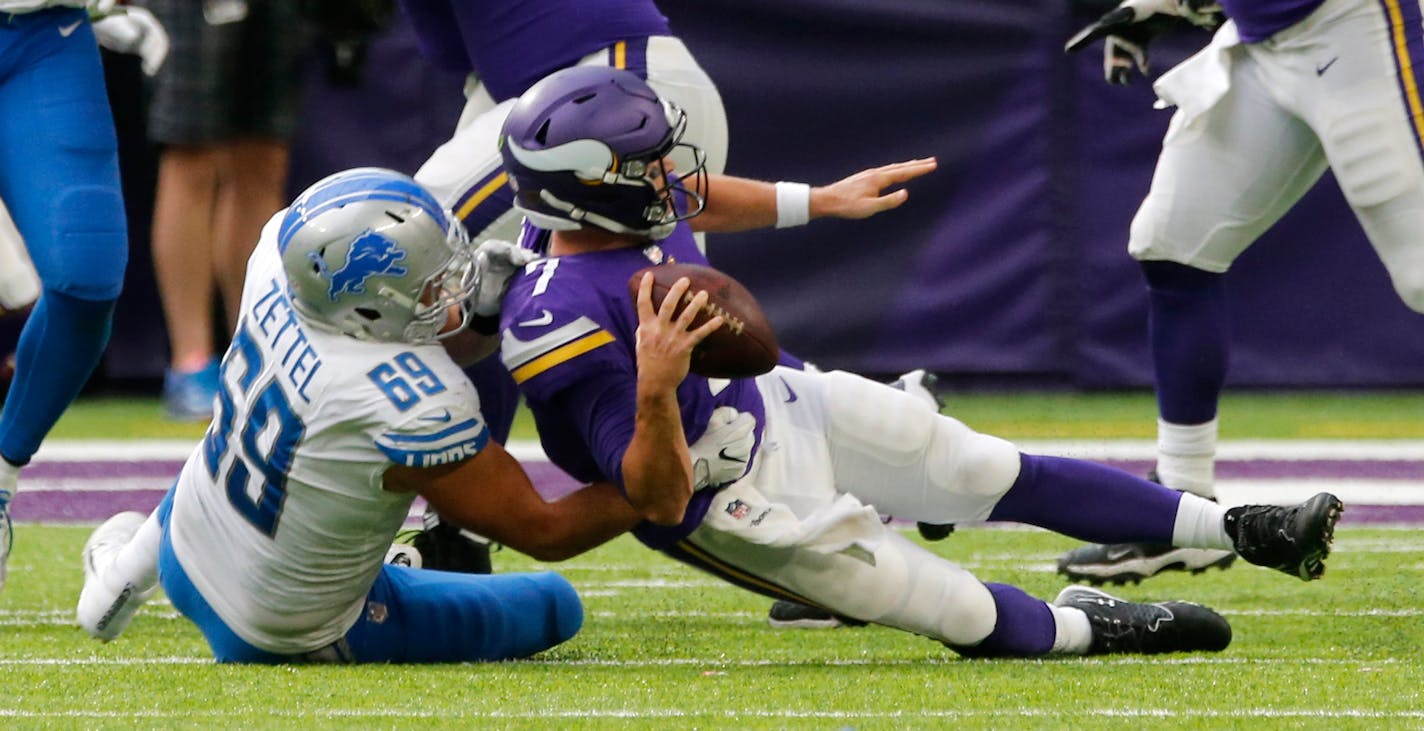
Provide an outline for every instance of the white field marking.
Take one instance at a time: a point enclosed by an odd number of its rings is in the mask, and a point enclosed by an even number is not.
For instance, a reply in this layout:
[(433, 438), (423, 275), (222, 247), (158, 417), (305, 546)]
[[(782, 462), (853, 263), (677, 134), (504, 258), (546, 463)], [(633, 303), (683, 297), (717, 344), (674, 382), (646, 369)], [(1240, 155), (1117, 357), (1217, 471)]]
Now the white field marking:
[[(1315, 439), (1309, 440), (1282, 439), (1278, 440), (1231, 440), (1220, 442), (1218, 449), (1218, 460), (1282, 459), (1289, 460), (1341, 459), (1348, 460), (1424, 460), (1424, 440), (1398, 439)], [(184, 460), (201, 439), (88, 440), (48, 440), (35, 455), (35, 461), (148, 460)], [(1026, 452), (1096, 459), (1150, 460), (1155, 458), (1156, 440), (1136, 439), (1103, 439), (1099, 440), (1020, 440), (1015, 444)], [(512, 440), (505, 448), (520, 461), (548, 461), (546, 456), (536, 440)]]
[[(643, 668), (674, 667), (718, 667), (741, 668), (790, 667), (897, 667), (953, 665), (965, 662), (946, 650), (944, 657), (879, 659), (873, 658), (794, 658), (729, 660), (724, 657), (680, 657), (636, 660), (592, 659), (532, 659), (509, 661), (516, 666)], [(1359, 667), (1363, 670), (1400, 664), (1392, 658), (1366, 659), (1336, 658), (1282, 658), (1268, 657), (1242, 658), (1214, 656), (1167, 658), (1138, 656), (1003, 660), (1007, 663), (1071, 665), (1196, 666), (1290, 666)], [(204, 656), (166, 656), (134, 658), (91, 656), (86, 658), (29, 656), (25, 657), (0, 658), (0, 666), (28, 666), (35, 665), (65, 667), (108, 666), (142, 666), (214, 664), (214, 659)]]
[[(1349, 505), (1400, 506), (1424, 505), (1424, 481), (1355, 479), (1347, 480), (1312, 478), (1281, 478), (1283, 479), (1219, 480), (1216, 489), (1220, 503), (1227, 506), (1247, 504), (1270, 504), (1287, 505), (1301, 502), (1320, 492), (1329, 491), (1344, 501), (1348, 512)], [(67, 477), (63, 478), (26, 478), (23, 493), (30, 494), (48, 492), (81, 493), (146, 491), (166, 491), (172, 485), (172, 477), (135, 477), (113, 478)], [(408, 518), (420, 518), (424, 511), (424, 501), (415, 501), (408, 512)]]
[[(595, 619), (627, 621), (686, 619), (710, 619), (723, 621), (761, 624), (767, 620), (763, 612), (735, 612), (665, 611), (637, 612), (619, 611), (589, 611), (587, 615)], [(1299, 610), (1233, 610), (1218, 606), (1218, 611), (1227, 616), (1272, 617), (1279, 616), (1306, 617), (1411, 618), (1424, 616), (1424, 609), (1353, 611)], [(27, 628), (52, 627), (72, 627), (76, 625), (71, 613), (67, 613), (62, 616), (12, 617), (0, 617), (0, 627)], [(181, 615), (175, 612), (152, 613), (146, 611), (138, 616), (155, 620), (175, 621), (181, 619)]]
[[(1283, 460), (1424, 460), (1424, 439), (1375, 439), (1365, 440), (1337, 439), (1274, 439), (1270, 440), (1230, 440), (1219, 442), (1216, 459), (1223, 461), (1270, 459)], [(1019, 440), (1014, 443), (1024, 452), (1100, 460), (1153, 460), (1156, 455), (1156, 440), (1130, 439), (1104, 439), (1100, 440)]]
[[(908, 710), (890, 711), (755, 709), (694, 710), (650, 708), (628, 709), (544, 709), (528, 711), (492, 710), (429, 711), (406, 708), (374, 709), (275, 709), (255, 712), (251, 715), (298, 719), (435, 718), (444, 719), (541, 720), (553, 718), (646, 719), (719, 718), (733, 721), (745, 718), (783, 719), (978, 719), (1057, 718), (1081, 716), (1139, 719), (1249, 719), (1265, 717), (1283, 719), (1424, 719), (1424, 711), (1405, 710), (1390, 711), (1365, 708), (1291, 709), (1257, 708), (1217, 711), (1201, 709), (1096, 709), (1024, 708), (980, 711), (970, 710)], [(50, 711), (0, 710), (0, 717), (33, 719), (74, 718), (97, 719), (163, 719), (230, 718), (231, 711), (100, 711), (72, 710)]]

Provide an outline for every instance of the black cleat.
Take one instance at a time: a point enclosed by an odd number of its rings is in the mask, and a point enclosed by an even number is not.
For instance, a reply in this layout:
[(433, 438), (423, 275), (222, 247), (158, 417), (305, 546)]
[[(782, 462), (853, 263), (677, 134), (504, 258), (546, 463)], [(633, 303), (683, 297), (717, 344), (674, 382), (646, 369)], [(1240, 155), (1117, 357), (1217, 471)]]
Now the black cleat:
[(442, 522), (434, 511), (427, 509), (424, 518), (424, 529), (405, 531), (397, 535), (396, 541), (388, 552), (386, 562), (410, 567), (473, 574), (492, 574), (491, 545), (487, 539), (448, 523)]
[(1058, 562), (1056, 571), (1073, 581), (1085, 581), (1094, 585), (1136, 583), (1166, 570), (1179, 570), (1199, 574), (1211, 568), (1227, 569), (1234, 561), (1236, 556), (1232, 551), (1194, 548), (1181, 548), (1167, 544), (1139, 543), (1095, 544), (1079, 547), (1063, 555)]
[(1177, 652), (1216, 652), (1225, 649), (1232, 639), (1232, 631), (1226, 620), (1213, 610), (1195, 603), (1176, 601), (1147, 604), (1129, 602), (1092, 588), (1080, 586), (1070, 586), (1061, 591), (1054, 602), (1055, 606), (1076, 608), (1087, 614), (1092, 630), (1092, 644), (1087, 654), (1129, 653), (1134, 654), (1155, 654)]
[(1246, 505), (1228, 509), (1225, 520), (1225, 528), (1240, 556), (1251, 564), (1272, 568), (1308, 581), (1320, 578), (1325, 569), (1324, 560), (1329, 554), (1335, 525), (1344, 510), (1343, 502), (1330, 493), (1320, 493), (1300, 505), (1289, 507), (1266, 505)]
[[(1164, 571), (1174, 570), (1200, 574), (1211, 568), (1228, 569), (1237, 557), (1232, 551), (1211, 549), (1183, 548), (1161, 543), (1121, 543), (1117, 544), (1095, 544), (1080, 547), (1065, 554), (1058, 561), (1057, 572), (1074, 581), (1085, 581), (1093, 585), (1137, 583)], [(1146, 480), (1162, 484), (1155, 469), (1148, 473)]]
[(831, 629), (844, 626), (855, 627), (864, 626), (866, 622), (839, 615), (823, 608), (785, 600), (777, 600), (770, 608), (768, 618), (770, 626), (777, 629)]
[(955, 524), (941, 524), (922, 522), (917, 522), (916, 526), (921, 537), (928, 541), (940, 541), (945, 539), (951, 535), (955, 530)]

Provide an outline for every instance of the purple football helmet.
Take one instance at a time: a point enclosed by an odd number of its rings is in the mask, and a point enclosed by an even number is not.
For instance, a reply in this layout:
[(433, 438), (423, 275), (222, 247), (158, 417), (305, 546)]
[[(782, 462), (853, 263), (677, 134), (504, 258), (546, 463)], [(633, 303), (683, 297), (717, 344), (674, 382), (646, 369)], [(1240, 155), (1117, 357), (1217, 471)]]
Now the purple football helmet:
[[(706, 198), (705, 156), (697, 146), (681, 141), (686, 128), (686, 115), (670, 102), (659, 98), (646, 82), (629, 71), (607, 67), (583, 66), (557, 71), (535, 84), (514, 104), (500, 135), (501, 156), (516, 194), (515, 205), (534, 225), (551, 230), (568, 230), (590, 225), (613, 232), (661, 239), (670, 234), (678, 222), (700, 214)], [(665, 185), (656, 172), (662, 169), (661, 161), (676, 147), (687, 147), (696, 163), (690, 171), (676, 170)], [(680, 213), (675, 196), (684, 196)]]

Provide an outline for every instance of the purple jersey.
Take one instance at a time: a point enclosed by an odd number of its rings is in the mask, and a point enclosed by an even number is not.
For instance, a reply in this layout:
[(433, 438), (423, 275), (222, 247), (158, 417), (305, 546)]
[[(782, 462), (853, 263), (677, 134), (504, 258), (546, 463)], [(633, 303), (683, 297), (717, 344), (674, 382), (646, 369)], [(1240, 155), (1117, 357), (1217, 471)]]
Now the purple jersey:
[[(608, 480), (622, 485), (621, 462), (634, 430), (636, 383), (635, 333), (638, 319), (626, 285), (633, 273), (651, 264), (674, 261), (707, 264), (684, 223), (666, 240), (648, 246), (553, 257), (533, 263), (511, 281), (502, 316), (501, 357), (518, 384), (536, 421), (542, 445), (551, 460), (576, 479), (586, 482)], [(765, 415), (761, 395), (752, 379), (708, 379), (691, 373), (677, 389), (684, 431), (689, 443), (703, 435), (710, 413), (721, 405), (755, 415), (759, 445)], [(708, 488), (695, 494), (681, 526), (640, 525), (633, 533), (648, 546), (661, 549), (681, 539), (698, 526), (716, 489)], [(538, 229), (526, 229), (526, 238), (548, 236)]]
[[(556, 70), (575, 65), (584, 56), (622, 41), (670, 34), (667, 20), (650, 0), (401, 0), (401, 5), (418, 35), (423, 52), (436, 63), (451, 69), (475, 74), (497, 102), (520, 95), (538, 80)], [(633, 70), (635, 62), (623, 66)]]
[(1324, 0), (1220, 0), (1224, 13), (1236, 23), (1241, 40), (1248, 43), (1266, 40), (1278, 32), (1299, 22), (1323, 4)]

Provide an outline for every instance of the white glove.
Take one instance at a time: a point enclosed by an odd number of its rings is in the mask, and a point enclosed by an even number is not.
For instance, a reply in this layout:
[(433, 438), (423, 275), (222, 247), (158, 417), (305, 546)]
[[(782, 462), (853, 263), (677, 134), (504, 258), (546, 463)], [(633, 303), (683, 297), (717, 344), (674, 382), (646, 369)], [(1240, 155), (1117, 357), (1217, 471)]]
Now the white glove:
[(109, 50), (125, 54), (134, 54), (140, 57), (143, 72), (150, 76), (155, 75), (168, 54), (170, 43), (167, 32), (147, 8), (126, 6), (94, 22), (93, 28), (100, 44)]
[(728, 406), (720, 406), (710, 414), (706, 431), (689, 449), (692, 459), (694, 474), (694, 491), (709, 486), (726, 484), (739, 479), (746, 471), (755, 442), (755, 431), (756, 421), (753, 415)]
[(511, 277), (526, 265), (540, 257), (536, 253), (512, 243), (496, 239), (490, 239), (480, 243), (475, 252), (476, 290), (473, 299), (473, 310), (476, 315), (487, 317), (493, 316), (501, 310), (503, 297)]
[(115, 10), (119, 0), (88, 0), (85, 7), (91, 21), (96, 21), (102, 18), (117, 12), (122, 12), (122, 10)]

